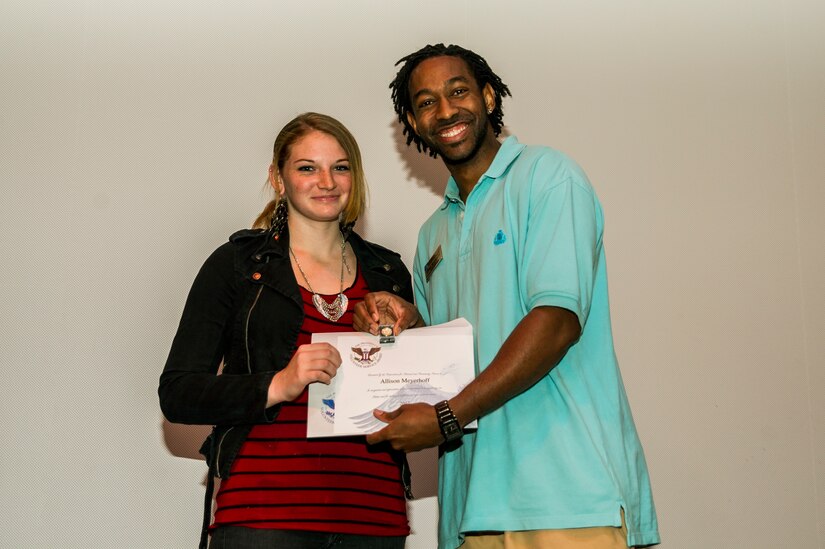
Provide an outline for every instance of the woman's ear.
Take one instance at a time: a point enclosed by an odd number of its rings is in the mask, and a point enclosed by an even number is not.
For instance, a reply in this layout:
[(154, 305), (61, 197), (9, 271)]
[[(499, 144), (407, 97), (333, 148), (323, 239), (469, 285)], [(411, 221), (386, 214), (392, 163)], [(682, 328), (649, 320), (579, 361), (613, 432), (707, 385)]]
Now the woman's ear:
[(285, 191), (282, 179), (275, 165), (270, 165), (269, 170), (269, 182), (278, 197), (283, 196)]

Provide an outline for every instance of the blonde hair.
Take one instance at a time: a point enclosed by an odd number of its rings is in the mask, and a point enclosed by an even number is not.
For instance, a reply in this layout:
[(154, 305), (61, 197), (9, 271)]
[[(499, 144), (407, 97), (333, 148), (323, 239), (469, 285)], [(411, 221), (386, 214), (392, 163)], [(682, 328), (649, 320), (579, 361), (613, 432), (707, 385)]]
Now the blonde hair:
[[(361, 158), (360, 150), (354, 137), (342, 123), (330, 116), (312, 112), (307, 112), (296, 117), (284, 126), (274, 142), (272, 163), (274, 176), (278, 177), (279, 173), (289, 156), (292, 145), (311, 131), (319, 131), (334, 137), (345, 152), (349, 161), (352, 183), (348, 201), (342, 213), (341, 220), (342, 225), (354, 223), (366, 209), (367, 193), (367, 185)], [(278, 202), (282, 197), (277, 195), (254, 220), (253, 228), (268, 228)]]

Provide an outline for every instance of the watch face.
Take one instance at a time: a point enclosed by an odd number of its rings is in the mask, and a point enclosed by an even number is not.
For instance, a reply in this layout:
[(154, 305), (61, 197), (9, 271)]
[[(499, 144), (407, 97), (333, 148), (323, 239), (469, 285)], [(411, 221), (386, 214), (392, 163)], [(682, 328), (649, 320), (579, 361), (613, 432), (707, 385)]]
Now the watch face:
[(458, 438), (463, 434), (460, 428), (455, 420), (451, 420), (443, 426), (443, 434), (447, 442), (454, 440)]
[(449, 426), (445, 429), (447, 434), (446, 438), (451, 441), (458, 433), (454, 426)]
[(450, 409), (448, 404), (445, 400), (435, 405), (439, 426), (446, 443), (459, 438), (464, 434), (455, 416)]

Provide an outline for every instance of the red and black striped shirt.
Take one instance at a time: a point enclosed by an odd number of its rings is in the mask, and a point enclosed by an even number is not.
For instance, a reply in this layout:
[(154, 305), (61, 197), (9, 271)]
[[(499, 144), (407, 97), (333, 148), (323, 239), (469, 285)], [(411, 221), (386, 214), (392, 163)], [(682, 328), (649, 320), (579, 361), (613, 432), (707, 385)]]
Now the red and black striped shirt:
[[(398, 459), (387, 450), (370, 447), (363, 436), (314, 439), (306, 438), (308, 392), (306, 388), (295, 401), (284, 403), (274, 423), (254, 426), (234, 462), (229, 477), (222, 481), (216, 499), (217, 506), (212, 529), (224, 526), (243, 526), (256, 528), (302, 530), (369, 535), (399, 536), (410, 534)], [(359, 268), (354, 285), (344, 291), (349, 300), (348, 309), (337, 322), (328, 321), (313, 306), (311, 293), (301, 287), (305, 316), (297, 344), (310, 343), (312, 332), (352, 331), (353, 307), (369, 292)], [(330, 303), (336, 296), (322, 296)]]

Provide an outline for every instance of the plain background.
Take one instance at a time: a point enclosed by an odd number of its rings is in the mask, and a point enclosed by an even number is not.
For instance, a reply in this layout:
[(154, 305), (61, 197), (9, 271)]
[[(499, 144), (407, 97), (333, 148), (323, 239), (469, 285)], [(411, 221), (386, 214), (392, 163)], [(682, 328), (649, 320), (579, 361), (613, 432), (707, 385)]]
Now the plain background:
[[(202, 1), (0, 0), (0, 354), (3, 374), (0, 386), (0, 546), (12, 548), (193, 548), (198, 536), (205, 466), (193, 457), (200, 431), (166, 425), (157, 406), (156, 385), (191, 281), (206, 256), (235, 230), (249, 225), (269, 196), (262, 192), (275, 134), (286, 121), (307, 109), (331, 114), (344, 122), (360, 141), (371, 188), (371, 207), (360, 230), (411, 260), (418, 227), (439, 203), (446, 173), (442, 165), (404, 146), (386, 89), (398, 58), (430, 42), (458, 43), (480, 52), (514, 92), (504, 105), (507, 130), (524, 142), (552, 145), (582, 164), (604, 204), (615, 340), (625, 382), (650, 467), (664, 548), (824, 548), (825, 544), (825, 225), (820, 211), (825, 200), (825, 3), (818, 0), (564, 1), (555, 2), (304, 0)], [(411, 549), (433, 548), (434, 497), (416, 502)], [(433, 494), (426, 463), (417, 479), (424, 496)]]

